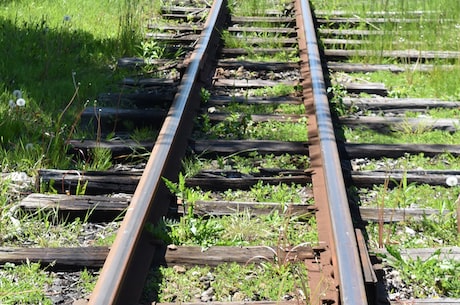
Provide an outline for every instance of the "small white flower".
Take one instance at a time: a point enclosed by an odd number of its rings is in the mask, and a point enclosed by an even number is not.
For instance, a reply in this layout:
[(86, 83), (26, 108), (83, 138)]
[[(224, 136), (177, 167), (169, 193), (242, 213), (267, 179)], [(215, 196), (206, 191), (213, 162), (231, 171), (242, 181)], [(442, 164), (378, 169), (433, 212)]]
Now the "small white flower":
[(458, 180), (456, 176), (450, 176), (446, 178), (446, 183), (447, 185), (452, 187), (453, 186), (459, 185), (458, 184)]
[(34, 144), (33, 143), (30, 143), (26, 144), (25, 148), (26, 150), (30, 150), (34, 148)]
[(16, 105), (20, 107), (24, 107), (26, 103), (25, 99), (21, 98), (18, 98), (16, 101)]
[(9, 104), (10, 108), (15, 108), (16, 107), (16, 103), (12, 100), (9, 100)]
[(409, 227), (405, 227), (405, 232), (406, 234), (414, 236), (416, 233), (414, 229), (413, 231), (413, 229)]
[(13, 92), (13, 96), (16, 98), (22, 98), (22, 92), (19, 90), (14, 90)]

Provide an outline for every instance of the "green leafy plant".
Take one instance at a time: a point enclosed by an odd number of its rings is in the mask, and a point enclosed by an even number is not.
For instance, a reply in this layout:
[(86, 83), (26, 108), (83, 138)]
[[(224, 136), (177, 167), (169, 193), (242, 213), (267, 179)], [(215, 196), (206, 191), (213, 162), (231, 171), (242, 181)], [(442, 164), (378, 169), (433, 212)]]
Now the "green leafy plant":
[(10, 263), (5, 264), (0, 270), (0, 303), (5, 304), (52, 304), (51, 300), (46, 296), (44, 290), (46, 285), (51, 285), (52, 279), (47, 274), (47, 272), (41, 269), (40, 264), (27, 262), (28, 263), (17, 266)]
[(216, 243), (217, 235), (223, 228), (217, 224), (200, 217), (196, 217), (194, 214), (194, 204), (196, 200), (204, 197), (196, 190), (185, 187), (185, 177), (181, 172), (179, 175), (179, 181), (175, 183), (165, 178), (163, 180), (170, 191), (177, 196), (179, 204), (182, 204), (184, 211), (184, 215), (180, 218), (179, 222), (172, 221), (166, 222), (170, 230), (171, 241), (176, 244), (196, 244), (207, 247)]
[(454, 260), (441, 258), (441, 250), (437, 250), (425, 260), (418, 258), (414, 260), (410, 259), (404, 259), (398, 249), (395, 247), (387, 245), (386, 249), (388, 254), (383, 256), (389, 264), (400, 272), (400, 275), (406, 286), (412, 288), (414, 297), (421, 298), (433, 297), (433, 294), (438, 297), (447, 297), (458, 298), (460, 295), (460, 281), (458, 278), (458, 273), (460, 270), (460, 263)]
[(200, 90), (200, 94), (201, 100), (203, 103), (207, 103), (209, 100), (211, 96), (211, 95), (210, 91), (203, 87)]

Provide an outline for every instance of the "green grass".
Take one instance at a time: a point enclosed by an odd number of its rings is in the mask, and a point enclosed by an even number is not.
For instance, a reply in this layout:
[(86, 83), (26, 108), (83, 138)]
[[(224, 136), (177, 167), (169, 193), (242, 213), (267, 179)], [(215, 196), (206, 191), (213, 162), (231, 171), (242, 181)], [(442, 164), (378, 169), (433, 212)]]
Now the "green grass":
[(285, 184), (273, 185), (263, 184), (261, 180), (255, 185), (248, 190), (250, 191), (234, 190), (229, 189), (222, 194), (222, 200), (229, 201), (261, 202), (271, 202), (283, 204), (288, 204), (301, 203), (303, 198), (302, 198), (301, 194), (304, 188), (303, 186), (294, 184), (290, 185)]
[(272, 120), (257, 123), (252, 120), (250, 114), (231, 113), (228, 117), (214, 125), (210, 123), (209, 118), (205, 113), (198, 121), (201, 126), (201, 130), (193, 132), (196, 139), (204, 137), (210, 139), (219, 139), (236, 140), (240, 139), (255, 140), (269, 140), (292, 141), (307, 141), (307, 118), (302, 118), (295, 121), (283, 122)]
[(390, 189), (386, 188), (382, 185), (375, 186), (369, 190), (360, 190), (361, 200), (361, 204), (364, 206), (381, 206), (383, 202), (385, 208), (421, 208), (436, 209), (441, 211), (454, 212), (456, 208), (456, 204), (455, 204), (459, 191), (458, 187), (450, 187), (410, 184), (403, 187), (397, 187)]
[(408, 71), (403, 73), (392, 73), (388, 71), (384, 71), (369, 73), (352, 73), (347, 76), (357, 80), (380, 83), (384, 83), (389, 92), (389, 97), (400, 98), (404, 98), (408, 97), (415, 98), (428, 98), (446, 100), (460, 100), (460, 67), (456, 66), (451, 69), (443, 69), (439, 67), (429, 72)]
[(289, 1), (283, 0), (282, 1), (264, 0), (260, 1), (256, 0), (250, 0), (246, 1), (242, 0), (230, 0), (228, 6), (231, 12), (236, 15), (251, 16), (265, 16), (268, 10), (277, 10), (283, 13), (284, 4), (289, 3)]
[(363, 128), (356, 129), (352, 130), (348, 128), (344, 128), (345, 132), (344, 133), (348, 142), (361, 143), (373, 143), (377, 144), (381, 143), (394, 144), (401, 144), (405, 143), (414, 144), (446, 144), (457, 145), (460, 141), (460, 133), (458, 132), (452, 133), (440, 130), (428, 131), (422, 129), (409, 132), (400, 131), (394, 132), (387, 132), (383, 133)]
[(214, 301), (229, 302), (245, 301), (249, 300), (254, 301), (269, 300), (280, 301), (287, 296), (290, 298), (303, 300), (310, 292), (302, 284), (307, 278), (307, 272), (304, 265), (296, 263), (274, 264), (267, 263), (255, 264), (250, 263), (243, 266), (235, 264), (222, 264), (215, 268), (205, 267), (192, 267), (177, 271), (182, 268), (168, 268), (162, 267), (152, 270), (146, 286), (145, 294), (147, 299), (154, 299), (160, 302), (184, 302), (197, 301), (201, 293), (208, 288), (212, 288)]
[(36, 263), (28, 263), (17, 266), (13, 264), (8, 263), (1, 267), (0, 268), (0, 303), (9, 305), (16, 304), (38, 304), (51, 305), (52, 303), (50, 299), (45, 294), (45, 287), (52, 284), (52, 278), (49, 277), (48, 273), (40, 268), (40, 264)]
[(226, 156), (220, 156), (214, 159), (210, 158), (206, 159), (200, 156), (192, 155), (183, 160), (183, 167), (185, 175), (188, 177), (196, 175), (201, 170), (236, 170), (242, 173), (258, 173), (260, 168), (277, 168), (290, 169), (309, 168), (309, 160), (308, 156), (302, 155), (294, 155), (284, 154), (279, 156), (271, 154), (262, 155), (255, 151), (242, 151)]
[[(316, 244), (318, 241), (315, 218), (309, 218), (308, 221), (275, 212), (255, 218), (249, 211), (243, 211), (229, 216), (201, 218), (190, 215), (183, 216), (179, 221), (168, 219), (159, 228), (153, 229), (155, 233), (158, 237), (165, 238), (166, 242), (178, 245), (189, 245), (200, 246), (206, 248), (212, 246), (250, 246), (259, 245), (274, 246), (279, 245), (281, 239), (285, 246), (295, 246), (306, 242)], [(168, 232), (168, 236), (164, 236), (164, 232)]]
[[(425, 218), (421, 221), (408, 221), (403, 223), (383, 224), (383, 237), (384, 245), (397, 245), (398, 249), (413, 248), (434, 248), (456, 246), (460, 246), (460, 240), (457, 234), (456, 220), (453, 213), (443, 215), (433, 215)], [(367, 231), (369, 238), (369, 246), (373, 248), (378, 248), (379, 240), (379, 223), (372, 223), (367, 226)]]
[[(141, 33), (138, 22), (142, 21), (145, 13), (143, 9), (146, 1), (117, 0), (105, 2), (82, 1), (75, 3), (64, 1), (43, 1), (39, 2), (11, 1), (0, 5), (0, 43), (8, 47), (0, 49), (0, 155), (3, 160), (8, 160), (8, 165), (2, 164), (2, 169), (8, 166), (7, 170), (23, 170), (32, 164), (35, 168), (43, 166), (68, 167), (71, 162), (63, 156), (64, 141), (72, 136), (80, 112), (89, 102), (93, 103), (99, 93), (110, 91), (112, 84), (117, 83), (121, 76), (119, 71), (115, 69), (116, 60), (123, 55), (135, 56), (139, 52), (135, 44), (140, 45)], [(16, 102), (15, 90), (20, 90), (25, 101), (25, 106), (10, 108), (10, 101)], [(34, 147), (32, 151), (28, 148), (30, 143)]]
[[(383, 57), (380, 52), (386, 50), (441, 50), (458, 51), (460, 44), (460, 27), (458, 23), (460, 8), (459, 2), (454, 0), (430, 0), (426, 1), (412, 0), (398, 1), (394, 0), (361, 2), (350, 3), (343, 0), (328, 1), (320, 0), (314, 0), (313, 5), (316, 9), (329, 11), (336, 10), (345, 11), (350, 16), (363, 18), (357, 28), (380, 31), (381, 35), (372, 35), (365, 38), (367, 44), (348, 46), (349, 49), (362, 49), (375, 51), (373, 55), (364, 60), (373, 63), (403, 63), (409, 60)], [(388, 22), (382, 23), (364, 20), (373, 17), (378, 18), (383, 16)], [(412, 22), (391, 21), (391, 19), (411, 19)], [(352, 25), (347, 24), (339, 26), (342, 29), (350, 29)], [(350, 61), (363, 62), (362, 58), (355, 57)], [(449, 61), (458, 65), (458, 58)], [(445, 61), (440, 59), (436, 59), (429, 62)], [(325, 18), (334, 17), (332, 13)], [(372, 12), (379, 12), (373, 16)], [(415, 13), (420, 11), (424, 13)]]
[(443, 254), (439, 250), (434, 252), (431, 256), (426, 259), (407, 259), (402, 257), (397, 249), (392, 246), (387, 246), (388, 255), (385, 255), (386, 259), (392, 263), (400, 272), (401, 279), (405, 285), (413, 290), (413, 296), (416, 298), (439, 298), (441, 297), (460, 298), (460, 282), (457, 275), (460, 270), (460, 264), (457, 260), (443, 258)]
[(376, 169), (385, 170), (416, 170), (422, 168), (425, 170), (456, 170), (457, 165), (460, 164), (460, 157), (452, 156), (451, 154), (447, 153), (442, 154), (431, 157), (426, 157), (423, 153), (416, 155), (410, 155), (408, 154), (403, 157), (395, 159), (391, 158), (384, 158), (379, 160), (375, 160), (367, 165), (359, 169), (364, 170), (378, 170)]
[(231, 103), (227, 105), (215, 108), (217, 113), (233, 113), (238, 112), (236, 113), (255, 114), (296, 114), (300, 115), (305, 114), (305, 109), (303, 105), (280, 104), (278, 105), (274, 104), (268, 105), (260, 104), (246, 105), (238, 103)]

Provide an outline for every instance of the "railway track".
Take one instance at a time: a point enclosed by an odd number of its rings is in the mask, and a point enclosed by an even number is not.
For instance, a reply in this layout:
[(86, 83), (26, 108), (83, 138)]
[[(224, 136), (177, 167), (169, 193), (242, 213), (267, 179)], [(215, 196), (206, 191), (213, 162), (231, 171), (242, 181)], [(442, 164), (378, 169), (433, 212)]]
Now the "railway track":
[[(21, 204), (22, 209), (53, 208), (68, 217), (88, 215), (95, 220), (110, 220), (124, 214), (115, 240), (109, 251), (107, 247), (40, 249), (9, 249), (3, 253), (3, 260), (18, 263), (27, 259), (60, 268), (102, 268), (95, 288), (88, 300), (88, 304), (136, 304), (141, 298), (145, 281), (152, 265), (219, 265), (232, 262), (242, 264), (263, 259), (304, 262), (309, 278), (301, 280), (310, 290), (290, 296), (295, 300), (270, 300), (263, 303), (360, 304), (377, 304), (390, 302), (384, 287), (380, 262), (373, 253), (369, 254), (364, 222), (392, 222), (409, 217), (416, 219), (437, 211), (407, 208), (403, 210), (359, 207), (350, 200), (349, 187), (370, 187), (374, 185), (406, 182), (445, 185), (447, 177), (459, 176), (456, 170), (436, 171), (421, 170), (407, 171), (354, 171), (356, 159), (371, 158), (393, 158), (422, 153), (428, 156), (435, 156), (448, 151), (456, 157), (460, 150), (456, 145), (400, 145), (352, 143), (343, 139), (336, 143), (335, 128), (338, 123), (349, 127), (366, 125), (375, 128), (390, 128), (402, 122), (417, 126), (420, 122), (396, 117), (335, 117), (329, 107), (328, 89), (331, 85), (329, 75), (324, 76), (325, 65), (334, 71), (371, 71), (381, 69), (399, 71), (405, 68), (400, 65), (351, 65), (331, 60), (357, 55), (344, 50), (320, 49), (309, 3), (297, 0), (294, 5), (286, 7), (286, 13), (259, 17), (243, 17), (230, 14), (225, 2), (215, 1), (212, 7), (191, 8), (174, 6), (164, 11), (163, 17), (198, 22), (194, 25), (151, 25), (162, 30), (162, 34), (152, 34), (151, 38), (171, 43), (165, 50), (185, 55), (177, 61), (158, 61), (149, 63), (157, 67), (162, 77), (124, 79), (123, 93), (104, 96), (117, 107), (90, 108), (83, 113), (83, 122), (93, 128), (97, 135), (94, 141), (71, 141), (74, 152), (85, 159), (94, 147), (106, 147), (116, 157), (122, 159), (136, 151), (152, 151), (147, 163), (121, 171), (91, 172), (44, 170), (40, 173), (40, 184), (47, 185), (53, 183), (60, 195), (31, 194)], [(232, 167), (204, 169), (185, 179), (186, 186), (216, 192), (249, 188), (260, 182), (274, 185), (296, 183), (308, 190), (311, 184), (315, 204), (278, 204), (208, 200), (199, 200), (193, 203), (193, 213), (203, 215), (227, 215), (241, 209), (249, 210), (255, 216), (277, 210), (288, 215), (316, 215), (318, 241), (283, 245), (270, 244), (232, 247), (212, 246), (204, 252), (201, 247), (169, 245), (152, 233), (148, 227), (159, 225), (165, 216), (187, 215), (187, 204), (172, 195), (164, 180), (178, 182), (183, 157), (222, 158), (255, 151), (262, 156), (272, 154), (286, 154), (308, 156), (309, 168), (254, 168), (254, 172), (243, 173)], [(339, 82), (348, 95), (342, 100), (345, 106), (387, 112), (422, 111), (428, 107), (458, 107), (460, 103), (419, 100), (364, 99), (352, 94), (387, 95), (388, 91), (383, 84)], [(250, 140), (243, 140), (252, 124), (262, 124), (268, 121), (308, 124), (308, 140), (283, 141), (255, 136)], [(223, 110), (233, 104), (304, 104), (307, 114), (271, 113), (240, 114), (233, 118)], [(282, 33), (276, 39), (280, 48), (266, 47), (267, 39), (247, 39), (252, 45), (251, 49), (234, 47), (223, 44), (221, 34), (226, 31), (237, 38), (247, 32)], [(154, 145), (123, 138), (127, 121), (159, 129)], [(275, 54), (281, 52), (299, 52), (299, 62), (260, 62), (235, 58), (257, 54)], [(250, 90), (276, 86), (280, 84), (302, 89), (283, 96), (251, 96)], [(217, 139), (205, 138), (195, 127), (224, 125)], [(457, 132), (458, 119), (430, 122), (431, 127)], [(146, 104), (155, 99), (155, 105), (144, 108), (121, 110), (120, 104), (132, 105), (135, 101)], [(122, 59), (119, 64), (138, 66), (146, 63), (133, 59)], [(114, 131), (121, 141), (102, 141), (103, 136)], [(343, 46), (346, 41), (325, 37), (326, 44)], [(85, 183), (86, 196), (72, 196)], [(118, 192), (134, 194), (121, 197), (109, 197), (105, 195)], [(427, 52), (425, 59), (440, 57), (440, 53)], [(459, 55), (453, 52), (443, 54), (447, 61)], [(332, 30), (321, 29), (319, 35), (331, 35)], [(431, 66), (416, 64), (417, 68), (429, 70)], [(371, 35), (367, 31), (348, 35)], [(400, 53), (405, 59), (413, 55), (409, 53)], [(383, 56), (398, 56), (394, 51)], [(457, 300), (446, 299), (446, 305)], [(326, 22), (339, 23), (341, 19)]]

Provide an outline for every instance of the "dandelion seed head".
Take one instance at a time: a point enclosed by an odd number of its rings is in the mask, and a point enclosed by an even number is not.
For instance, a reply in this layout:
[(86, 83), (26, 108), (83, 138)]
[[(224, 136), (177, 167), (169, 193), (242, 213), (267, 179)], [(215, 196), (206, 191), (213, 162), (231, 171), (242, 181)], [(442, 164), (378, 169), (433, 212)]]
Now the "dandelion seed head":
[(21, 98), (18, 98), (16, 101), (16, 105), (19, 107), (24, 107), (26, 103), (25, 99)]
[(27, 145), (26, 143), (25, 149), (28, 150), (32, 150), (34, 148), (34, 144), (32, 143), (28, 143)]
[(12, 108), (16, 107), (16, 103), (12, 100), (9, 100), (9, 104), (10, 108)]
[(446, 183), (447, 185), (452, 187), (453, 186), (459, 185), (458, 184), (458, 180), (456, 176), (450, 176), (446, 178)]
[(14, 90), (13, 92), (13, 96), (16, 98), (22, 98), (22, 92), (19, 90)]

